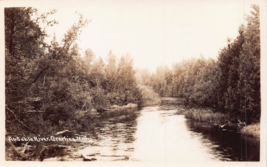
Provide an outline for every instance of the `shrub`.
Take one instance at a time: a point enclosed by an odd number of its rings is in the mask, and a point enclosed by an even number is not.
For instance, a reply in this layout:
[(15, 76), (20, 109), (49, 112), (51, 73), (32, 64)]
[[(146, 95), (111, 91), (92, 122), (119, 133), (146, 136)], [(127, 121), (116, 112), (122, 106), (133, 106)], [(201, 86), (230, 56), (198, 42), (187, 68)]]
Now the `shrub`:
[(258, 138), (260, 138), (260, 123), (256, 123), (258, 124), (252, 124), (245, 127), (241, 130), (241, 133), (247, 135), (252, 136)]
[(138, 85), (138, 87), (141, 91), (142, 99), (142, 106), (144, 106), (159, 105), (161, 102), (161, 100), (158, 94), (154, 92), (154, 91), (151, 87), (144, 85)]

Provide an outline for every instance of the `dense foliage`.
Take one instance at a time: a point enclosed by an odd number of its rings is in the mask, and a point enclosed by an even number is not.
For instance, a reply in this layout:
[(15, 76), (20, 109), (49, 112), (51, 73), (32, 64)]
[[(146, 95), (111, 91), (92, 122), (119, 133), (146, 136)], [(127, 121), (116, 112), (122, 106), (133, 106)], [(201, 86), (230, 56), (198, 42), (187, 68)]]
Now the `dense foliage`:
[(261, 107), (260, 86), (260, 31), (259, 10), (258, 6), (253, 5), (251, 15), (246, 17), (247, 25), (241, 25), (239, 29), (239, 35), (233, 40), (228, 39), (228, 44), (219, 53), (218, 60), (206, 59), (202, 56), (198, 59), (194, 59), (194, 58), (174, 64), (172, 70), (165, 66), (159, 67), (158, 68), (155, 73), (146, 78), (150, 78), (149, 82), (146, 81), (146, 85), (152, 86), (157, 93), (162, 96), (171, 96), (184, 97), (186, 100), (186, 104), (213, 108), (217, 111), (231, 114), (232, 118), (236, 118), (248, 122), (246, 123), (258, 122), (260, 118)]
[[(253, 122), (259, 122), (261, 110), (260, 83), (260, 31), (259, 6), (252, 6), (254, 10), (251, 15), (246, 18), (248, 24), (240, 26), (238, 36), (233, 40), (228, 39), (228, 44), (219, 53), (218, 60), (202, 58), (185, 60), (175, 64), (171, 69), (166, 66), (158, 67), (155, 73), (151, 73), (147, 70), (140, 70), (136, 73), (133, 67), (133, 60), (128, 53), (119, 58), (110, 51), (106, 60), (96, 56), (89, 47), (82, 55), (76, 42), (83, 28), (89, 23), (81, 14), (79, 20), (71, 26), (62, 39), (58, 44), (55, 34), (51, 41), (47, 42), (47, 35), (45, 28), (58, 23), (54, 20), (47, 20), (48, 16), (55, 14), (55, 10), (39, 15), (35, 8), (5, 8), (5, 51), (6, 115), (6, 136), (14, 135), (28, 137), (36, 136), (43, 137), (54, 135), (57, 131), (66, 129), (73, 130), (92, 130), (91, 123), (93, 119), (91, 113), (96, 111), (100, 112), (108, 108), (112, 105), (124, 105), (131, 103), (151, 105), (160, 103), (157, 93), (162, 96), (184, 97), (186, 105), (194, 105), (213, 108), (219, 112), (230, 114), (233, 118), (245, 121), (249, 124)], [(44, 143), (36, 143), (36, 159), (40, 156)]]
[(79, 19), (66, 33), (60, 43), (58, 43), (55, 35), (50, 42), (46, 42), (47, 35), (45, 29), (48, 26), (52, 26), (58, 23), (54, 20), (48, 21), (47, 16), (55, 13), (55, 10), (44, 14), (38, 15), (37, 10), (32, 8), (5, 8), (5, 61), (6, 69), (5, 73), (6, 87), (6, 134), (27, 137), (33, 136), (46, 137), (55, 134), (58, 130), (69, 129), (79, 130), (90, 127), (91, 119), (90, 113), (94, 111), (100, 111), (114, 104), (119, 105), (125, 105), (129, 103), (140, 103), (142, 97), (135, 80), (133, 66), (133, 61), (129, 54), (123, 55), (119, 61), (111, 51), (106, 61), (95, 56), (92, 50), (88, 48), (82, 57), (76, 42), (82, 29), (89, 22), (80, 15)]

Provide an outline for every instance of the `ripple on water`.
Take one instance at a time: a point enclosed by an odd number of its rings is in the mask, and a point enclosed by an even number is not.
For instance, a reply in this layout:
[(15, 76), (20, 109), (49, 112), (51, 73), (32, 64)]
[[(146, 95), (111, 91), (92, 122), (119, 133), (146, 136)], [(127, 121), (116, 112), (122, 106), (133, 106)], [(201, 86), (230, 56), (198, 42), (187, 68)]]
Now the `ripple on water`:
[[(120, 115), (100, 120), (97, 127), (95, 128), (95, 132), (98, 137), (94, 139), (89, 132), (82, 133), (85, 136), (90, 136), (90, 143), (84, 144), (81, 143), (77, 151), (73, 151), (73, 154), (68, 157), (64, 157), (68, 160), (73, 160), (80, 161), (84, 159), (80, 156), (83, 154), (95, 158), (99, 161), (124, 161), (128, 160), (133, 161), (178, 161), (191, 162), (193, 158), (195, 162), (218, 161), (237, 161), (249, 159), (250, 160), (257, 160), (259, 157), (259, 141), (255, 143), (254, 139), (249, 138), (245, 138), (240, 135), (236, 135), (232, 132), (230, 136), (227, 132), (219, 132), (212, 129), (212, 126), (195, 122), (188, 120), (182, 115), (173, 115), (178, 110), (167, 107), (152, 106), (143, 108), (140, 112), (133, 112), (127, 115)], [(249, 157), (244, 157), (244, 153), (242, 151), (245, 141)], [(57, 158), (47, 159), (48, 160), (61, 160), (58, 156)], [(240, 141), (244, 144), (241, 146)], [(252, 153), (256, 154), (255, 157)]]

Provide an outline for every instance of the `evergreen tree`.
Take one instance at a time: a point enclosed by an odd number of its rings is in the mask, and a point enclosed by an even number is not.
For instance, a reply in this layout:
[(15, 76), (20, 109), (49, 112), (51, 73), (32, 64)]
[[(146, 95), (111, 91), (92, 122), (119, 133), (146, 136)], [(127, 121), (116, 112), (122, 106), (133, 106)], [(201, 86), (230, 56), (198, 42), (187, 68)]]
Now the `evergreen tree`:
[(239, 74), (239, 79), (238, 86), (241, 97), (240, 106), (240, 111), (244, 119), (249, 123), (254, 121), (259, 120), (260, 116), (261, 106), (260, 82), (260, 28), (259, 11), (259, 7), (255, 5), (251, 7), (255, 10), (251, 12), (252, 16), (247, 16), (246, 21), (247, 19), (247, 26), (245, 29), (244, 35), (245, 41), (243, 45), (242, 44), (242, 49), (240, 57)]

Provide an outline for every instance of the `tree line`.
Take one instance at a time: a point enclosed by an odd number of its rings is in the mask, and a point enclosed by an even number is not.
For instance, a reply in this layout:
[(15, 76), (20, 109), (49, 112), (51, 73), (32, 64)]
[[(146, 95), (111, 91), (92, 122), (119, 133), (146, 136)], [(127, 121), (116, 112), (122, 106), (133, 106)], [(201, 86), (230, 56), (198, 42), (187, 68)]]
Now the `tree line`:
[[(260, 101), (260, 32), (259, 7), (254, 5), (251, 14), (245, 18), (248, 24), (240, 26), (238, 36), (233, 40), (228, 39), (228, 44), (220, 51), (218, 60), (201, 58), (197, 59), (192, 58), (175, 64), (171, 69), (166, 66), (158, 67), (155, 73), (151, 73), (147, 70), (140, 70), (136, 73), (133, 67), (133, 60), (128, 53), (119, 58), (110, 51), (105, 60), (96, 56), (90, 48), (86, 49), (84, 53), (80, 53), (77, 41), (82, 30), (89, 22), (80, 15), (78, 21), (74, 23), (64, 35), (61, 41), (57, 42), (55, 34), (50, 42), (46, 40), (48, 36), (45, 29), (59, 23), (55, 20), (49, 20), (48, 17), (57, 11), (53, 10), (39, 15), (37, 9), (31, 8), (4, 8), (5, 31), (5, 101), (6, 135), (47, 137), (52, 135), (59, 130), (70, 129), (81, 130), (90, 129), (93, 119), (90, 114), (93, 111), (101, 112), (112, 105), (125, 105), (129, 103), (143, 104), (146, 100), (152, 104), (158, 103), (155, 92), (162, 96), (184, 97), (186, 105), (195, 105), (205, 107), (212, 107), (216, 111), (230, 114), (249, 123), (259, 121), (261, 108)], [(43, 143), (37, 143), (36, 156), (41, 151)]]
[(241, 25), (239, 28), (239, 35), (233, 40), (227, 38), (227, 46), (220, 50), (219, 55), (217, 60), (211, 59), (206, 59), (202, 56), (199, 58), (193, 58), (185, 60), (181, 62), (175, 63), (171, 69), (167, 66), (159, 66), (155, 72), (151, 74), (146, 70), (141, 70), (139, 77), (139, 80), (146, 85), (150, 86), (161, 96), (166, 96), (181, 97), (185, 98), (185, 104), (192, 106), (207, 107), (211, 107), (216, 111), (230, 114), (233, 118), (237, 118), (247, 122), (248, 123), (257, 122), (260, 120), (261, 106), (260, 81), (260, 31), (259, 6), (252, 5), (253, 10), (250, 15), (246, 15), (246, 25)]
[[(45, 29), (59, 23), (55, 20), (49, 20), (48, 16), (52, 15), (57, 11), (53, 10), (39, 15), (37, 9), (31, 8), (5, 8), (4, 12), (5, 18), (5, 71), (6, 129), (6, 134), (27, 137), (39, 135), (41, 137), (46, 137), (54, 134), (59, 130), (70, 129), (81, 130), (85, 130), (90, 127), (92, 120), (90, 113), (94, 111), (100, 112), (112, 105), (125, 105), (129, 103), (141, 104), (142, 100), (141, 92), (137, 85), (134, 75), (133, 60), (129, 54), (125, 54), (119, 58), (110, 51), (106, 60), (96, 56), (89, 47), (82, 55), (77, 44), (77, 40), (82, 30), (89, 22), (79, 14), (79, 20), (72, 25), (62, 38), (61, 42), (57, 42), (55, 34), (50, 42), (46, 40), (48, 36)], [(83, 113), (81, 118), (78, 113)]]

